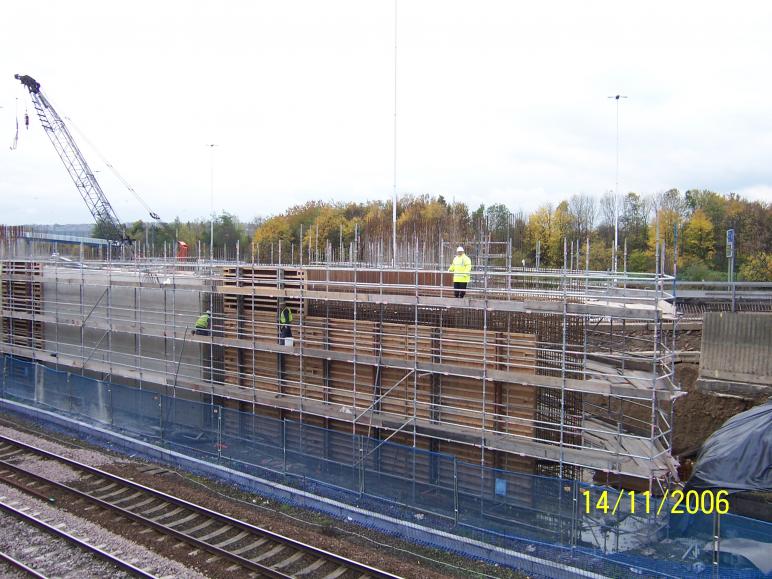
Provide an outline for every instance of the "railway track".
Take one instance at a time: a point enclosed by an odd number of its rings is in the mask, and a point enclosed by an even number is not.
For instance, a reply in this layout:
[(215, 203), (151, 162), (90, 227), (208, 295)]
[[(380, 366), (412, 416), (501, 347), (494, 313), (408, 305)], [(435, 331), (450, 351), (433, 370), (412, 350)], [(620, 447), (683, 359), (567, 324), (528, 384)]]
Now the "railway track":
[[(207, 551), (226, 573), (238, 578), (246, 574), (255, 577), (299, 577), (335, 579), (393, 578), (397, 576), (275, 533), (101, 470), (4, 436), (0, 436), (0, 481), (13, 486), (28, 494), (47, 500), (54, 494), (67, 497), (70, 506), (104, 510), (191, 546), (196, 550)], [(33, 458), (38, 460), (53, 461), (66, 465), (78, 475), (71, 482), (61, 483), (34, 473), (13, 463)]]
[(24, 563), (4, 552), (0, 552), (0, 562), (4, 563), (18, 571), (25, 576), (33, 577), (37, 579), (46, 579), (46, 576), (33, 569)]
[[(38, 577), (70, 575), (91, 575), (95, 572), (93, 559), (100, 559), (106, 563), (108, 567), (100, 567), (96, 572), (115, 575), (118, 570), (124, 571), (123, 576), (132, 576), (150, 579), (155, 579), (155, 575), (144, 570), (123, 559), (118, 553), (112, 552), (90, 539), (75, 536), (76, 529), (65, 530), (65, 525), (56, 522), (36, 511), (34, 507), (18, 500), (11, 500), (4, 496), (0, 496), (0, 511), (24, 524), (37, 528), (41, 533), (26, 533), (23, 538), (24, 546), (22, 550), (25, 562), (6, 553), (0, 553), (0, 558), (28, 576)], [(79, 550), (91, 556), (74, 564), (72, 556), (67, 554), (67, 550)], [(42, 537), (43, 533), (50, 536), (48, 540)], [(56, 539), (51, 542), (50, 537)]]

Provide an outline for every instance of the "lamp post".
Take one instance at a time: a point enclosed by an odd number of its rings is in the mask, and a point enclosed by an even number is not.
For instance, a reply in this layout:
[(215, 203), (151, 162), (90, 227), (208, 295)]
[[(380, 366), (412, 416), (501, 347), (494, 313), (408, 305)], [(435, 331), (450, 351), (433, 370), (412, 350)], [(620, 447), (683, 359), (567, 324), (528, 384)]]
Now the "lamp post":
[(397, 54), (397, 30), (398, 19), (397, 4), (398, 0), (394, 0), (394, 104), (393, 127), (393, 183), (392, 206), (392, 249), (393, 253), (392, 262), (392, 267), (396, 268), (397, 264)]
[(606, 97), (615, 100), (616, 104), (616, 165), (615, 178), (614, 201), (614, 232), (613, 261), (612, 267), (615, 274), (617, 270), (618, 238), (619, 188), (619, 105), (620, 99), (627, 99), (628, 97), (624, 95), (617, 94), (617, 95)]
[(214, 245), (214, 148), (218, 145), (214, 144), (206, 144), (210, 149), (210, 263), (214, 261), (213, 247)]

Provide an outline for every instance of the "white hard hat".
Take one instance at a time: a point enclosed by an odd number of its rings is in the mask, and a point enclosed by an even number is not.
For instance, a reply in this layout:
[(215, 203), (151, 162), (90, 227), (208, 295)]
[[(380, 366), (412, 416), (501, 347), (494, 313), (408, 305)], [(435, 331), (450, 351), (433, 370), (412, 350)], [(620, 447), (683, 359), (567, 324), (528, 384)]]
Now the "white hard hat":
[(464, 252), (464, 250), (463, 246), (458, 246), (456, 251), (459, 252)]
[(206, 310), (205, 314), (206, 313), (207, 314), (211, 314), (211, 310)]

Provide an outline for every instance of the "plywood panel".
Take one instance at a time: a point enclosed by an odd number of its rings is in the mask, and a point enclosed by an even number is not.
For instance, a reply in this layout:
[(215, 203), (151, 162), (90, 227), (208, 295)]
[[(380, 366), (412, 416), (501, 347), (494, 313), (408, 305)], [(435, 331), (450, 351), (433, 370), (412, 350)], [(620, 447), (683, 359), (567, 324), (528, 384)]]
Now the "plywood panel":
[(373, 403), (374, 367), (362, 364), (353, 364), (345, 362), (331, 361), (330, 366), (330, 388), (329, 401), (335, 403), (362, 410), (366, 409)]
[(485, 412), (485, 429), (495, 429), (495, 389), (493, 381), (485, 383), (485, 389), (483, 393), (483, 381), (468, 378), (452, 377), (443, 377), (440, 392), (440, 420), (456, 424), (479, 428), (482, 424), (483, 409)]
[(416, 402), (415, 414), (422, 418), (429, 418), (431, 409), (431, 376), (415, 376), (412, 372), (397, 369), (383, 368), (381, 378), (381, 390), (380, 411), (407, 416), (413, 416), (414, 398)]
[(242, 357), (243, 369), (242, 382), (242, 386), (254, 387), (258, 389), (270, 392), (279, 392), (278, 375), (278, 358), (276, 353), (248, 350), (244, 350)]
[(317, 358), (303, 357), (301, 366), (301, 358), (297, 356), (284, 355), (284, 367), (285, 379), (284, 392), (290, 395), (303, 396), (310, 399), (324, 400), (324, 380), (323, 361)]

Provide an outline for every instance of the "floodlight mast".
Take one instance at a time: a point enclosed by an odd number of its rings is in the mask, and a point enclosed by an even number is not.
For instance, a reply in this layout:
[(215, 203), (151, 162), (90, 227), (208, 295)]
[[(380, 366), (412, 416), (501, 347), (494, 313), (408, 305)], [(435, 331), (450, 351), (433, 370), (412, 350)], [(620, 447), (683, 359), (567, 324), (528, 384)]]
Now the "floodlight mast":
[(616, 94), (607, 98), (616, 100), (616, 158), (615, 185), (613, 201), (614, 203), (614, 244), (612, 254), (612, 271), (617, 272), (618, 254), (619, 206), (619, 118), (619, 105), (620, 99), (628, 99), (626, 95)]
[(16, 74), (15, 78), (21, 82), (28, 90), (42, 126), (97, 224), (103, 226), (103, 233), (110, 241), (123, 245), (129, 246), (133, 243), (123, 224), (118, 218), (114, 210), (62, 119), (40, 90), (40, 84), (30, 76)]

